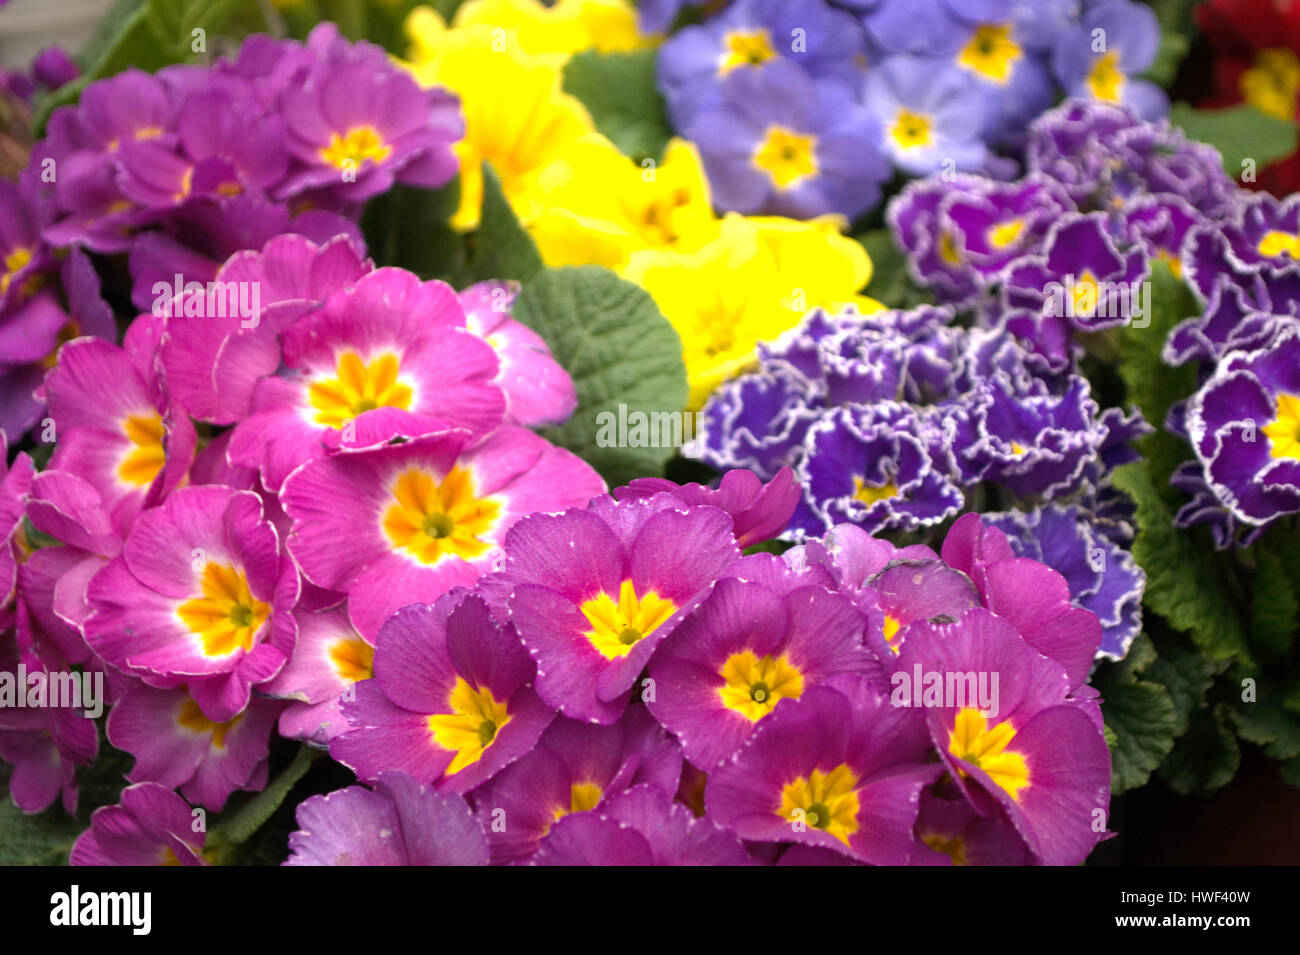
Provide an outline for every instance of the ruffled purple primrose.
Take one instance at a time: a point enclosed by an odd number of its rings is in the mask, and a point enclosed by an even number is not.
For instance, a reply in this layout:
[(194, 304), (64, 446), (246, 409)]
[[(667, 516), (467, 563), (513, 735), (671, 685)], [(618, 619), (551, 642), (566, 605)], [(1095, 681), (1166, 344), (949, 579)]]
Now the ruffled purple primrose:
[(399, 608), (413, 602), (429, 603), (456, 586), (470, 586), (498, 560), (508, 529), (523, 516), (583, 505), (606, 489), (599, 475), (577, 456), (522, 428), (504, 426), (475, 444), (461, 431), (444, 431), (398, 444), (323, 456), (299, 468), (286, 482), (280, 499), (292, 525), (287, 544), (306, 581), (318, 587), (347, 593), (349, 619), (360, 634), (373, 641), (383, 623)]
[(1228, 355), (1187, 405), (1186, 428), (1210, 490), (1237, 520), (1259, 527), (1280, 516), (1300, 511), (1300, 328), (1291, 323), (1281, 326), (1275, 339), (1262, 349)]
[[(488, 834), (493, 864), (509, 863), (529, 858), (560, 818), (603, 808), (610, 799), (634, 786), (650, 786), (669, 799), (675, 795), (683, 772), (681, 746), (655, 720), (643, 706), (634, 704), (612, 725), (602, 726), (556, 717), (534, 748), (472, 794), (480, 821)], [(492, 826), (493, 819), (508, 819), (507, 826)]]
[(121, 550), (90, 582), (88, 596), (92, 610), (85, 633), (92, 650), (109, 665), (130, 672), (157, 687), (187, 686), (203, 716), (214, 722), (227, 722), (248, 707), (251, 688), (277, 674), (292, 653), (296, 627), (290, 611), (298, 598), (299, 578), (291, 561), (281, 557), (277, 532), (265, 515), (258, 495), (225, 487), (198, 485), (172, 492), (163, 504), (139, 516)]
[(401, 771), (387, 771), (376, 782), (372, 790), (358, 785), (303, 800), (295, 812), (299, 829), (289, 834), (289, 857), (285, 866), (486, 866), (488, 858), (485, 834), (465, 801), (459, 794), (439, 792), (432, 786), (420, 784)]
[(118, 804), (98, 808), (91, 816), (91, 827), (78, 837), (69, 855), (69, 864), (76, 866), (123, 866), (204, 865), (208, 863), (203, 855), (205, 832), (187, 802), (174, 792), (156, 783), (144, 782), (123, 788)]
[(1300, 293), (1297, 287), (1295, 266), (1300, 260), (1300, 195), (1279, 199), (1267, 193), (1255, 193), (1241, 198), (1230, 214), (1196, 229), (1185, 250), (1187, 279), (1203, 300), (1212, 298), (1218, 284), (1224, 281), (1241, 288), (1262, 311), (1271, 303), (1274, 311), (1295, 313), (1295, 302)]
[(792, 531), (816, 537), (839, 522), (858, 523), (872, 533), (886, 529), (911, 530), (937, 524), (956, 514), (966, 501), (960, 485), (954, 481), (955, 466), (942, 442), (937, 417), (897, 402), (882, 402), (872, 405), (852, 405), (829, 412), (808, 430), (807, 454), (797, 470), (805, 494), (792, 522)]
[[(948, 770), (948, 784), (958, 788), (980, 816), (1006, 816), (1041, 865), (1079, 865), (1103, 835), (1093, 823), (1109, 819), (1111, 761), (1095, 700), (1069, 698), (1071, 681), (1058, 663), (1036, 651), (1006, 619), (977, 607), (954, 623), (913, 625), (900, 654), (898, 676), (909, 672), (954, 675), (988, 674), (989, 687), (997, 680), (990, 706), (981, 708), (981, 700), (945, 698), (941, 691), (924, 711), (930, 734)], [(895, 696), (906, 690), (900, 681), (895, 688)]]
[(709, 817), (752, 842), (790, 842), (833, 850), (860, 861), (878, 865), (906, 865), (917, 847), (913, 832), (921, 791), (940, 777), (942, 767), (929, 761), (930, 742), (920, 710), (890, 705), (887, 693), (860, 677), (848, 676), (811, 688), (799, 700), (783, 700), (736, 755), (710, 774), (705, 795)]
[(1037, 495), (1049, 500), (1073, 495), (1091, 476), (1088, 466), (1095, 463), (1111, 436), (1111, 425), (1121, 429), (1124, 424), (1112, 415), (1103, 415), (1092, 396), (1089, 381), (1078, 374), (1067, 377), (1063, 394), (1053, 395), (1037, 381), (1027, 388), (1023, 380), (1000, 371), (989, 377), (971, 397), (969, 413), (973, 433), (969, 442), (961, 440), (965, 428), (958, 427), (958, 452), (963, 473), (968, 478), (989, 480), (1004, 486), (1017, 497), (1025, 498)]
[(505, 538), (506, 558), (493, 582), (494, 591), (505, 594), (509, 617), (537, 665), (537, 691), (548, 704), (570, 718), (604, 724), (615, 723), (627, 706), (629, 694), (653, 652), (707, 594), (715, 579), (739, 556), (730, 516), (714, 506), (689, 506), (669, 494), (617, 502), (608, 497), (594, 499), (585, 510), (570, 509), (559, 515), (533, 515), (514, 525)]
[(686, 129), (696, 121), (701, 111), (717, 103), (723, 82), (732, 77), (756, 72), (784, 58), (815, 80), (837, 84), (855, 93), (865, 48), (863, 32), (852, 16), (816, 0), (741, 0), (704, 24), (685, 27), (665, 42), (658, 57), (658, 81), (676, 129)]
[(877, 204), (882, 184), (890, 177), (890, 166), (880, 150), (881, 130), (877, 119), (859, 104), (850, 90), (836, 82), (817, 82), (794, 62), (778, 59), (760, 70), (737, 71), (723, 82), (716, 103), (701, 110), (684, 133), (697, 145), (709, 179), (714, 204), (725, 211), (806, 219), (833, 213), (854, 219)]
[(419, 783), (432, 783), (440, 790), (467, 793), (531, 750), (556, 714), (539, 699), (532, 686), (535, 668), (510, 625), (497, 624), (481, 597), (460, 592), (445, 595), (431, 607), (420, 603), (402, 608), (380, 628), (374, 659), (375, 678), (356, 684), (354, 701), (344, 701), (341, 708), (350, 727), (330, 743), (331, 756), (356, 771), (361, 781), (375, 781), (385, 769), (400, 769)]
[(696, 484), (679, 485), (662, 478), (639, 478), (622, 487), (614, 489), (611, 496), (620, 501), (650, 497), (662, 493), (670, 494), (688, 505), (707, 505), (719, 508), (731, 515), (737, 546), (743, 549), (768, 540), (783, 532), (799, 499), (800, 491), (790, 468), (782, 468), (771, 481), (764, 483), (751, 470), (733, 469), (723, 475), (716, 489)]
[(888, 219), (895, 240), (907, 255), (909, 273), (920, 285), (933, 289), (940, 300), (958, 305), (967, 304), (1000, 282), (1002, 270), (1014, 259), (1037, 250), (1053, 225), (1068, 211), (1073, 211), (1073, 203), (1056, 183), (1044, 176), (1031, 176), (1014, 183), (1004, 183), (983, 177), (962, 175), (951, 181), (938, 177), (913, 181), (889, 204)]
[(541, 843), (532, 861), (533, 865), (586, 866), (649, 866), (672, 865), (705, 866), (737, 866), (753, 864), (744, 845), (734, 833), (708, 818), (698, 818), (687, 808), (650, 785), (639, 785), (612, 797), (597, 811), (571, 814), (561, 819)]
[(1061, 184), (1082, 209), (1112, 209), (1143, 193), (1177, 196), (1211, 219), (1227, 214), (1237, 203), (1240, 191), (1234, 180), (1225, 173), (1219, 152), (1209, 145), (1188, 140), (1181, 130), (1162, 119), (1152, 123), (1142, 121), (1132, 110), (1119, 105), (1090, 100), (1069, 100), (1041, 116), (1030, 126), (1025, 154), (1027, 170), (1042, 173)]
[(1108, 232), (1106, 215), (1100, 213), (1062, 216), (1047, 236), (1040, 251), (1022, 257), (1006, 266), (1001, 300), (1004, 326), (1059, 368), (1069, 360), (1072, 331), (1094, 331), (1138, 321), (1149, 321), (1149, 296), (1145, 292), (1149, 269), (1148, 257), (1140, 246), (1122, 250)]
[(1102, 637), (1097, 653), (1099, 659), (1122, 660), (1142, 626), (1141, 602), (1147, 576), (1130, 554), (1100, 531), (1096, 523), (1077, 505), (1062, 506), (1054, 504), (1028, 513), (1016, 511), (984, 515), (984, 521), (1005, 533), (1012, 549), (1019, 555), (1049, 566), (1064, 577), (1069, 587), (1071, 604), (1096, 614), (1102, 625)]

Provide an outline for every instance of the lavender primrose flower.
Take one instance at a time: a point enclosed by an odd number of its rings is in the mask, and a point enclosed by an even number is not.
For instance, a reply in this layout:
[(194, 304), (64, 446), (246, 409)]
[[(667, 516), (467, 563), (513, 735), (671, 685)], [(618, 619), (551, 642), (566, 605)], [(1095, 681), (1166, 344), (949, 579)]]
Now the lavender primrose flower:
[(77, 866), (208, 865), (203, 853), (206, 834), (195, 826), (195, 817), (185, 800), (165, 787), (149, 781), (129, 786), (122, 791), (118, 804), (99, 808), (91, 816), (91, 827), (79, 836), (70, 853), (69, 864)]
[(878, 203), (882, 183), (889, 177), (889, 166), (879, 149), (881, 130), (876, 118), (857, 103), (848, 88), (832, 81), (816, 81), (796, 64), (779, 58), (761, 69), (737, 71), (722, 82), (719, 97), (712, 105), (702, 108), (685, 133), (698, 147), (709, 179), (714, 202), (721, 210), (809, 219), (832, 212), (854, 219)]
[(980, 169), (988, 155), (981, 137), (986, 121), (985, 98), (971, 75), (948, 62), (907, 55), (895, 55), (867, 73), (862, 100), (883, 126), (885, 149), (897, 167), (912, 175), (925, 175), (951, 164), (951, 171)]
[(717, 99), (723, 79), (759, 69), (779, 59), (790, 59), (812, 78), (835, 83), (852, 92), (856, 88), (866, 44), (861, 28), (851, 15), (831, 8), (819, 0), (739, 0), (720, 15), (700, 25), (686, 27), (664, 43), (659, 55), (658, 82), (667, 102), (670, 117), (678, 130), (692, 126), (700, 113)]
[(1149, 81), (1134, 79), (1153, 64), (1160, 45), (1160, 25), (1154, 11), (1148, 6), (1128, 0), (1108, 0), (1085, 9), (1077, 26), (1059, 36), (1053, 55), (1053, 68), (1068, 95), (1090, 97), (1098, 100), (1130, 106), (1144, 119), (1153, 119), (1168, 111), (1168, 100), (1159, 87)]

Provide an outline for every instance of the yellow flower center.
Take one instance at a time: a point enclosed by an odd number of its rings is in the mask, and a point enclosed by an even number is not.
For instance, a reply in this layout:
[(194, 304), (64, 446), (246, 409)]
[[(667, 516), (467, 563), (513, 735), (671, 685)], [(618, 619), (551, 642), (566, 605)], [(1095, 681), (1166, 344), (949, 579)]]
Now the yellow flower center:
[(724, 38), (724, 51), (719, 73), (726, 74), (739, 67), (746, 66), (759, 66), (777, 56), (767, 29), (760, 29), (750, 31), (729, 31)]
[(352, 683), (371, 678), (373, 674), (373, 665), (374, 649), (358, 636), (341, 638), (331, 644), (328, 653), (336, 671), (341, 678)]
[(329, 145), (319, 150), (318, 154), (323, 161), (340, 169), (357, 169), (367, 159), (379, 163), (384, 161), (392, 151), (392, 147), (384, 142), (377, 130), (370, 124), (351, 127), (343, 136), (336, 132), (332, 135)]
[(593, 810), (599, 803), (603, 794), (602, 787), (592, 782), (576, 782), (571, 785), (570, 801), (567, 807), (562, 805), (555, 808), (553, 812), (554, 818), (558, 820), (568, 814)]
[(894, 639), (902, 628), (901, 621), (891, 615), (886, 614), (883, 624), (883, 635), (885, 640), (890, 644), (890, 648), (893, 653), (898, 654), (902, 648), (897, 644), (893, 643)]
[(489, 689), (473, 687), (459, 676), (447, 700), (453, 712), (446, 714), (433, 714), (428, 717), (428, 724), (434, 740), (439, 746), (456, 754), (446, 771), (449, 776), (478, 761), (495, 739), (497, 734), (511, 719), (505, 702), (496, 700)]
[(177, 608), (179, 618), (202, 642), (205, 656), (224, 656), (239, 648), (250, 650), (255, 635), (270, 614), (270, 606), (252, 596), (244, 573), (229, 565), (208, 562), (204, 568), (201, 584), (203, 596), (186, 601)]
[(1090, 270), (1086, 270), (1075, 283), (1073, 290), (1073, 315), (1080, 317), (1089, 317), (1096, 311), (1100, 298), (1100, 288), (1094, 274)]
[(196, 733), (212, 733), (212, 745), (219, 749), (224, 749), (226, 736), (244, 718), (242, 713), (237, 715), (227, 722), (219, 723), (209, 720), (203, 713), (198, 704), (192, 699), (187, 699), (177, 719), (179, 725)]
[(950, 836), (937, 833), (921, 834), (922, 840), (929, 848), (949, 856), (954, 866), (964, 866), (969, 864), (964, 841), (961, 836)]
[(1012, 37), (1012, 25), (987, 23), (979, 25), (972, 38), (959, 54), (958, 62), (963, 66), (1000, 85), (1005, 85), (1010, 79), (1016, 63), (1022, 58), (1022, 50)]
[(1254, 65), (1243, 72), (1239, 80), (1239, 90), (1245, 100), (1266, 114), (1288, 121), (1295, 119), (1297, 107), (1297, 100), (1300, 96), (1300, 59), (1290, 48), (1260, 50), (1256, 55)]
[(904, 108), (899, 111), (891, 128), (890, 133), (897, 145), (903, 149), (921, 148), (930, 145), (932, 141), (932, 121), (930, 117)]
[(1086, 83), (1092, 95), (1096, 99), (1115, 102), (1120, 100), (1126, 78), (1119, 66), (1119, 52), (1113, 50), (1100, 55), (1095, 59)]
[(1017, 734), (1009, 722), (1002, 722), (990, 728), (978, 709), (964, 707), (958, 713), (950, 737), (949, 752), (957, 758), (983, 770), (993, 782), (1017, 800), (1021, 797), (1018, 792), (1030, 783), (1029, 768), (1022, 754), (1005, 749)]
[(1300, 235), (1278, 230), (1269, 231), (1256, 246), (1261, 255), (1272, 257), (1286, 255), (1293, 259), (1300, 260)]
[(492, 530), (500, 517), (501, 503), (490, 499), (476, 497), (471, 472), (455, 467), (440, 481), (428, 472), (415, 468), (402, 472), (391, 489), (395, 503), (389, 506), (382, 519), (383, 529), (396, 548), (402, 549), (423, 563), (434, 564), (448, 554), (467, 559), (477, 558), (493, 546), (479, 538)]
[(0, 274), (0, 295), (5, 295), (8, 291), (14, 275), (27, 266), (32, 261), (32, 249), (28, 247), (16, 247), (3, 257), (4, 272)]
[(143, 414), (127, 415), (122, 424), (123, 430), (131, 445), (118, 467), (118, 476), (125, 482), (140, 486), (150, 485), (165, 464), (164, 428), (161, 416), (156, 411)]
[(827, 832), (849, 846), (849, 837), (859, 830), (857, 816), (860, 808), (857, 790), (858, 777), (844, 763), (827, 773), (815, 768), (808, 777), (799, 777), (783, 787), (778, 814), (788, 820)]
[(755, 152), (754, 161), (757, 166), (767, 172), (778, 187), (784, 189), (817, 174), (818, 166), (815, 154), (816, 136), (802, 135), (774, 124), (767, 131), (765, 139)]
[(383, 353), (366, 363), (356, 353), (349, 351), (339, 356), (335, 377), (315, 381), (309, 386), (308, 401), (315, 410), (315, 422), (338, 429), (362, 413), (382, 407), (392, 407), (408, 411), (413, 397), (412, 389), (399, 378), (400, 364), (397, 356), (389, 352)]
[(867, 485), (862, 477), (854, 475), (854, 499), (870, 506), (880, 501), (898, 496), (898, 488), (894, 482), (887, 483), (882, 486)]
[(938, 250), (941, 259), (950, 266), (960, 266), (963, 260), (961, 252), (952, 233), (945, 230), (940, 233)]
[(42, 361), (43, 368), (50, 369), (56, 366), (59, 352), (63, 344), (74, 339), (80, 335), (80, 326), (75, 320), (69, 320), (59, 330), (56, 336), (56, 343)]
[(592, 626), (585, 636), (602, 655), (611, 660), (627, 655), (638, 642), (651, 634), (671, 618), (677, 609), (673, 601), (662, 598), (653, 590), (639, 597), (631, 580), (625, 580), (621, 583), (617, 602), (603, 591), (582, 603), (580, 609)]
[(990, 228), (988, 235), (989, 242), (994, 248), (1002, 249), (1016, 241), (1022, 233), (1025, 227), (1025, 221), (1020, 218), (1014, 218)]
[(752, 651), (744, 651), (730, 656), (719, 671), (725, 682), (718, 692), (724, 706), (740, 714), (752, 722), (756, 722), (772, 711), (780, 700), (786, 698), (799, 699), (803, 694), (804, 684), (801, 672), (784, 656), (773, 658), (770, 654), (759, 658)]
[(1275, 458), (1287, 458), (1300, 459), (1300, 396), (1288, 393), (1278, 394), (1276, 419), (1262, 429), (1264, 434), (1270, 438), (1271, 446), (1270, 455)]

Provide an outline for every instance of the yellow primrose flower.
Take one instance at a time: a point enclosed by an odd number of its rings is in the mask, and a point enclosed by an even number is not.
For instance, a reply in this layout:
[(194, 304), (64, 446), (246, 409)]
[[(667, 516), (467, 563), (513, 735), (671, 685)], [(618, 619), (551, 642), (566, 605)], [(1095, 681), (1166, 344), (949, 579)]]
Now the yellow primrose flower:
[(621, 275), (645, 287), (681, 336), (690, 392), (688, 410), (698, 410), (721, 383), (754, 365), (757, 343), (774, 339), (800, 322), (808, 310), (820, 306), (837, 310), (851, 303), (868, 312), (883, 308), (879, 303), (856, 293), (870, 280), (871, 262), (861, 244), (838, 233), (834, 218), (804, 222), (775, 218), (748, 218), (732, 214), (724, 219), (716, 239), (692, 252), (653, 249), (633, 252)]
[(720, 224), (712, 211), (707, 180), (694, 145), (678, 138), (668, 144), (662, 162), (637, 164), (600, 134), (593, 134), (572, 145), (566, 154), (547, 167), (537, 178), (537, 192), (542, 209), (529, 227), (545, 263), (552, 266), (568, 264), (599, 264), (618, 270), (633, 252), (653, 248), (693, 251), (716, 236)]
[(541, 210), (535, 186), (537, 175), (553, 161), (564, 156), (575, 141), (595, 130), (590, 116), (579, 101), (561, 90), (562, 69), (552, 60), (528, 55), (509, 45), (497, 46), (492, 30), (483, 26), (443, 31), (439, 42), (430, 42), (429, 31), (441, 25), (436, 13), (426, 9), (416, 23), (414, 16), (406, 23), (413, 39), (412, 62), (405, 65), (422, 85), (443, 85), (459, 95), (466, 122), (466, 136), (454, 146), (461, 168), (460, 206), (450, 221), (453, 228), (467, 230), (477, 227), (482, 200), (481, 162), (488, 161), (501, 181), (503, 190), (521, 221), (527, 224)]
[[(550, 7), (538, 0), (470, 0), (458, 8), (451, 25), (452, 31), (482, 29), (487, 31), (498, 53), (510, 48), (562, 64), (574, 53), (589, 49), (610, 52), (634, 50), (649, 45), (653, 41), (638, 35), (636, 10), (625, 0), (561, 0)], [(445, 30), (440, 16), (429, 6), (414, 8), (407, 22), (407, 30), (418, 51), (413, 57), (418, 60), (432, 58)]]

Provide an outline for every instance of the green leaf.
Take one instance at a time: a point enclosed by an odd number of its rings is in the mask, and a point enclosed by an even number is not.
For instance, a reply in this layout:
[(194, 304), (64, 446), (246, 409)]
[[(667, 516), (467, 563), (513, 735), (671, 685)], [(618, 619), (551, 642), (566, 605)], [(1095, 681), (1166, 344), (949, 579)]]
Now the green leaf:
[(1193, 715), (1188, 733), (1178, 739), (1173, 749), (1160, 768), (1159, 775), (1175, 792), (1185, 795), (1202, 793), (1225, 786), (1234, 777), (1240, 762), (1240, 750), (1235, 736), (1229, 727), (1226, 707), (1219, 705), (1211, 709), (1203, 709)]
[(1222, 154), (1225, 171), (1233, 178), (1240, 176), (1247, 160), (1253, 160), (1258, 169), (1294, 153), (1297, 147), (1298, 131), (1295, 121), (1273, 117), (1248, 104), (1215, 109), (1195, 109), (1184, 103), (1175, 103), (1170, 110), (1170, 122), (1182, 128), (1189, 138), (1210, 144)]
[(132, 757), (107, 745), (101, 722), (100, 756), (93, 765), (78, 770), (79, 797), (77, 818), (69, 816), (58, 801), (42, 812), (29, 815), (18, 809), (8, 795), (11, 768), (0, 763), (0, 822), (0, 866), (17, 865), (63, 865), (76, 838), (89, 827), (89, 816), (96, 808), (116, 802), (122, 788), (127, 784), (124, 776), (134, 762)]
[(609, 428), (602, 433), (602, 423), (618, 419), (621, 404), (627, 412), (680, 414), (687, 401), (687, 386), (680, 339), (647, 292), (598, 265), (544, 270), (523, 286), (511, 314), (543, 336), (557, 360), (575, 380), (579, 407), (567, 423), (543, 432), (549, 439), (581, 456), (614, 487), (638, 476), (659, 476), (675, 449), (608, 446)]
[(483, 162), (483, 200), (479, 226), (471, 238), (466, 278), (466, 284), (491, 279), (508, 279), (526, 281), (541, 271), (544, 265), (535, 242), (519, 222), (502, 190), (499, 179), (490, 164)]
[(1196, 544), (1192, 536), (1175, 528), (1170, 507), (1155, 489), (1148, 461), (1140, 460), (1123, 465), (1113, 473), (1112, 483), (1135, 501), (1137, 531), (1132, 548), (1133, 556), (1148, 574), (1143, 604), (1165, 618), (1174, 629), (1190, 633), (1196, 645), (1214, 660), (1250, 660), (1241, 614), (1224, 591), (1220, 577), (1223, 569)]
[(1281, 764), (1280, 769), (1281, 775), (1284, 781), (1293, 786), (1300, 787), (1300, 756), (1289, 760)]
[(625, 154), (638, 161), (648, 157), (658, 161), (672, 133), (656, 80), (656, 50), (610, 53), (588, 50), (573, 56), (564, 69), (563, 89), (583, 103), (591, 115), (597, 129)]
[(434, 190), (399, 185), (368, 203), (362, 218), (362, 229), (370, 254), (379, 266), (399, 266), (415, 273), (423, 279), (441, 279), (459, 288), (464, 286), (466, 247), (464, 236), (452, 230), (447, 223), (459, 204), (459, 179), (454, 179), (444, 187)]
[(1150, 664), (1143, 673), (1143, 677), (1163, 685), (1167, 690), (1174, 705), (1175, 721), (1174, 734), (1180, 736), (1187, 732), (1192, 714), (1205, 706), (1207, 694), (1214, 682), (1215, 666), (1195, 648), (1172, 636), (1161, 642), (1159, 657)]
[(1285, 654), (1294, 642), (1300, 605), (1292, 579), (1282, 559), (1271, 551), (1257, 547), (1252, 631), (1252, 641), (1265, 655), (1276, 657)]
[(1165, 262), (1157, 262), (1151, 275), (1150, 323), (1141, 329), (1130, 324), (1117, 329), (1120, 374), (1126, 386), (1128, 403), (1139, 410), (1156, 431), (1138, 441), (1138, 448), (1148, 460), (1157, 487), (1166, 500), (1173, 500), (1173, 492), (1168, 487), (1168, 479), (1178, 465), (1192, 456), (1191, 448), (1185, 442), (1162, 427), (1171, 405), (1195, 392), (1197, 386), (1196, 369), (1192, 363), (1174, 370), (1163, 362), (1162, 351), (1169, 332), (1182, 320), (1199, 312), (1199, 307), (1187, 285), (1173, 274)]
[(932, 302), (930, 294), (915, 283), (908, 272), (905, 256), (895, 243), (891, 230), (881, 227), (861, 234), (855, 237), (866, 249), (872, 262), (872, 277), (865, 294), (877, 300), (888, 308), (907, 309)]
[(269, 783), (266, 788), (255, 794), (232, 813), (224, 815), (214, 831), (218, 843), (240, 844), (247, 840), (272, 816), (294, 786), (310, 768), (314, 761), (324, 755), (324, 751), (305, 746), (300, 747), (292, 762)]
[(1260, 688), (1258, 701), (1253, 703), (1242, 703), (1231, 710), (1238, 734), (1242, 739), (1265, 747), (1265, 752), (1271, 759), (1286, 760), (1300, 756), (1300, 717), (1287, 711), (1265, 688)]
[(1143, 786), (1174, 746), (1176, 721), (1174, 704), (1167, 689), (1158, 683), (1137, 679), (1128, 661), (1104, 666), (1093, 682), (1102, 695), (1102, 709), (1104, 720), (1114, 739), (1112, 747), (1112, 791), (1117, 794)]
[(209, 44), (237, 16), (246, 17), (257, 10), (256, 0), (148, 0), (148, 20), (157, 40), (165, 49), (169, 58), (176, 62), (187, 60), (193, 52), (194, 30), (204, 30), (204, 47), (210, 49)]

